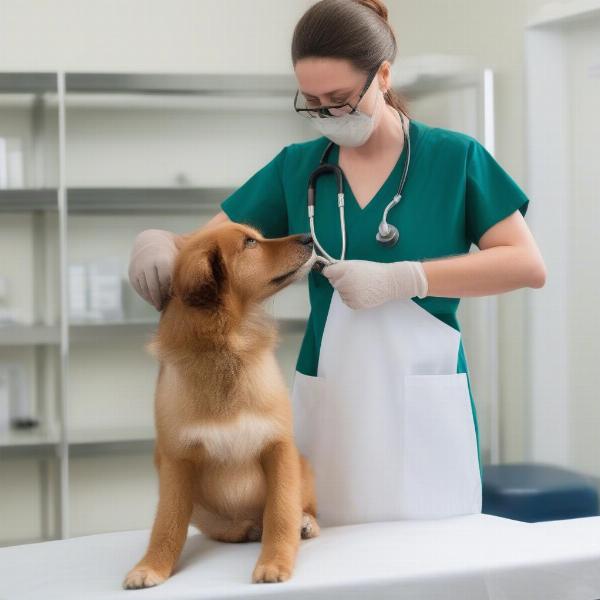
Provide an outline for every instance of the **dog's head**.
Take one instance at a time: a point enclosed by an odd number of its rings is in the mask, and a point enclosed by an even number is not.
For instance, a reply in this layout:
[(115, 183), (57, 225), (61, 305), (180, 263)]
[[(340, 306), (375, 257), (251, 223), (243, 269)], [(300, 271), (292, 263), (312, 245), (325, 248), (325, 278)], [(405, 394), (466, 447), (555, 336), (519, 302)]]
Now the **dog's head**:
[(258, 230), (249, 226), (233, 222), (228, 222), (209, 228), (204, 228), (190, 234), (177, 236), (175, 241), (179, 251), (173, 269), (172, 292), (186, 305), (200, 309), (215, 310), (222, 307), (228, 297), (234, 297), (242, 303), (262, 301), (309, 272), (316, 256), (311, 236), (303, 234), (270, 239), (264, 238)]

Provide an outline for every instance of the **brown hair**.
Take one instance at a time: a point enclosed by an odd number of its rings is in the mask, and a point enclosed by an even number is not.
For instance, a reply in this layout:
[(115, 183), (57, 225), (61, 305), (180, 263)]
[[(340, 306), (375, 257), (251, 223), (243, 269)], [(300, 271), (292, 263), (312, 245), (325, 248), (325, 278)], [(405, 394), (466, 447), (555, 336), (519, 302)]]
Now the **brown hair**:
[[(388, 21), (388, 10), (381, 0), (320, 0), (306, 11), (298, 22), (294, 30), (291, 51), (292, 62), (294, 66), (299, 59), (310, 57), (327, 57), (347, 59), (358, 69), (367, 72), (375, 68), (384, 60), (393, 63), (397, 50), (395, 35)], [(384, 94), (385, 102), (409, 117), (405, 98), (390, 89)]]

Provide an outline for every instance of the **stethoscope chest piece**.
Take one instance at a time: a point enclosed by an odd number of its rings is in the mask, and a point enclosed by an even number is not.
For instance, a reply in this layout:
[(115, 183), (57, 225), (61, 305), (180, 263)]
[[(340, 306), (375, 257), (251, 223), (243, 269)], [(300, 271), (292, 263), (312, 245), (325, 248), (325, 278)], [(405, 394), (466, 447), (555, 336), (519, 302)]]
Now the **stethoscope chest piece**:
[(376, 240), (384, 246), (392, 246), (396, 245), (399, 240), (399, 233), (398, 229), (394, 225), (387, 223), (382, 222), (380, 226), (376, 235)]

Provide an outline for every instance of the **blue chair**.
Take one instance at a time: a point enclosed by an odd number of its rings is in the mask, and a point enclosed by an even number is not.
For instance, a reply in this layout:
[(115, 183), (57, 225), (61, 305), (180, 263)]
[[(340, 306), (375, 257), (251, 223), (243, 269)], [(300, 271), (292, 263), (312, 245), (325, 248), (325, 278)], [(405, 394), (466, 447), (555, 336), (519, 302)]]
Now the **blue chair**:
[(483, 465), (483, 501), (482, 512), (488, 514), (526, 522), (558, 520), (599, 515), (598, 491), (592, 480), (581, 474), (554, 465), (526, 463), (516, 464)]

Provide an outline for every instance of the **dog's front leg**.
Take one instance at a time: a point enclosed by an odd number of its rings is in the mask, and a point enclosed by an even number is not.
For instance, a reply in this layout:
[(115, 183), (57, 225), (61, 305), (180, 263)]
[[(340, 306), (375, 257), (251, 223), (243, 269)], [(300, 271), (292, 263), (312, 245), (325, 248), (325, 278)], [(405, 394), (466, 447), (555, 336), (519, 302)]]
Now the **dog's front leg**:
[(159, 502), (149, 544), (145, 555), (127, 575), (122, 586), (127, 589), (150, 587), (161, 583), (169, 577), (184, 545), (192, 510), (192, 465), (189, 461), (175, 460), (162, 456), (159, 469)]
[(262, 549), (252, 576), (252, 582), (270, 582), (285, 581), (291, 577), (299, 544), (299, 534), (302, 518), (301, 479), (299, 455), (294, 444), (286, 441), (279, 441), (263, 451), (261, 461), (266, 477), (267, 491), (263, 517)]

